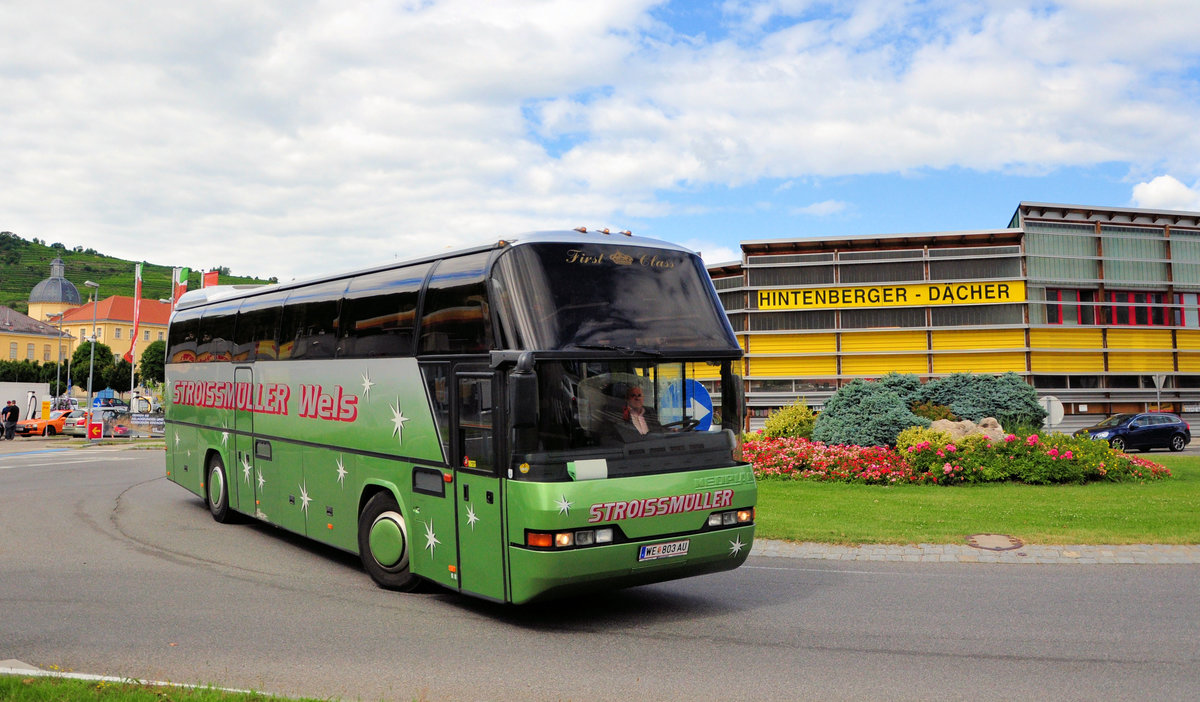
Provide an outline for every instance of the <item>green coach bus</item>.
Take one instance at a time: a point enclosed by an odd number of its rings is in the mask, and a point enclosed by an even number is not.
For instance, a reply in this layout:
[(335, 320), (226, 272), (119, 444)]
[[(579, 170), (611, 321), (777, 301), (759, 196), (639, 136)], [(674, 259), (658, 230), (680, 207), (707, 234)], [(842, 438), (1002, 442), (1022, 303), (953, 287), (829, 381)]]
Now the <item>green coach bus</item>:
[(176, 304), (167, 336), (166, 471), (169, 478), (202, 498), (219, 523), (245, 515), (359, 555), (368, 574), (382, 587), (408, 591), (425, 580), (480, 598), (517, 604), (589, 589), (623, 587), (737, 568), (748, 557), (753, 539), (757, 490), (751, 468), (737, 458), (737, 436), (744, 418), (738, 344), (699, 256), (678, 246), (645, 238), (580, 231), (530, 233), (488, 246), (302, 282), (253, 287), (218, 286), (185, 293)]

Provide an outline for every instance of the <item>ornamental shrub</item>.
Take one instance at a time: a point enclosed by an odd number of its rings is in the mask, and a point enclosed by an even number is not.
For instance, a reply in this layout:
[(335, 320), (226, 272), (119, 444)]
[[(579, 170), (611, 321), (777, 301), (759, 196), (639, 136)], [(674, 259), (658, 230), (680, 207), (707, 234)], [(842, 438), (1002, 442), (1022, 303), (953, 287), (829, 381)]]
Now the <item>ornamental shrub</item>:
[(957, 417), (977, 422), (986, 417), (994, 417), (1005, 427), (1018, 425), (1041, 426), (1046, 416), (1046, 411), (1038, 404), (1036, 391), (1017, 374), (1009, 372), (999, 376), (984, 374), (958, 373), (926, 383), (917, 395), (916, 402), (948, 406)]
[(923, 417), (932, 421), (941, 420), (958, 421), (957, 417), (947, 406), (934, 404), (927, 402), (914, 403), (911, 408), (912, 412), (918, 416)]
[(812, 410), (804, 400), (800, 399), (791, 405), (772, 412), (765, 422), (763, 434), (768, 437), (775, 438), (811, 438), (816, 416)]
[(917, 376), (910, 374), (903, 374), (893, 371), (886, 374), (875, 381), (878, 387), (893, 390), (907, 406), (911, 406), (918, 401), (923, 385)]
[(830, 444), (839, 444), (863, 446), (886, 446), (894, 444), (899, 433), (908, 427), (929, 425), (929, 420), (916, 416), (909, 410), (908, 405), (894, 390), (878, 383), (857, 379), (839, 388), (829, 400), (815, 422), (812, 436), (813, 440)]

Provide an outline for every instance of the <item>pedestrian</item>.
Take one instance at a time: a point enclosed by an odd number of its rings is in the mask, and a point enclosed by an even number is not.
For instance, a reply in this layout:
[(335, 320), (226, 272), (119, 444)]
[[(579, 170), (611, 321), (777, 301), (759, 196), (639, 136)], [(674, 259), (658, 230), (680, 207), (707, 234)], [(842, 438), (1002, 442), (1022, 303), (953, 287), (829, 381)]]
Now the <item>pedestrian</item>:
[(7, 440), (14, 440), (15, 427), (19, 417), (19, 408), (15, 400), (9, 400), (3, 410), (0, 410), (0, 417), (3, 423), (3, 438)]

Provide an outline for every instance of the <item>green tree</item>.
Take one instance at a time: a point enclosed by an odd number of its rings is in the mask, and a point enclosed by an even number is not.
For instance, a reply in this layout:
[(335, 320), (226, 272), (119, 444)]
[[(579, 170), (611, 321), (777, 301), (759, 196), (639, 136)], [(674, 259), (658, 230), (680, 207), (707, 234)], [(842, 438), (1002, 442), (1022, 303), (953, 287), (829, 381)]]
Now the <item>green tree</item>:
[(86, 390), (88, 380), (89, 368), (92, 368), (92, 390), (95, 392), (105, 387), (105, 380), (107, 371), (114, 363), (113, 353), (108, 345), (101, 343), (95, 343), (95, 354), (94, 367), (91, 366), (91, 351), (93, 342), (83, 340), (76, 349), (71, 358), (71, 372), (73, 384)]
[(147, 346), (142, 354), (139, 366), (139, 376), (143, 384), (162, 383), (165, 379), (165, 360), (166, 346), (165, 341), (157, 340)]
[(132, 387), (132, 367), (130, 363), (122, 358), (116, 361), (106, 369), (104, 375), (105, 381), (105, 385), (120, 394), (128, 393)]

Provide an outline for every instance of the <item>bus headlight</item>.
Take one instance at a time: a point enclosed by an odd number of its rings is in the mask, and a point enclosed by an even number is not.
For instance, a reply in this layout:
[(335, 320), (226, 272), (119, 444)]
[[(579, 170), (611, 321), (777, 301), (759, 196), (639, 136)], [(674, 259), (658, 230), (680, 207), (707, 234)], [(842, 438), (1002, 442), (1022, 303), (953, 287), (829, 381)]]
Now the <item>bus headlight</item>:
[(707, 521), (707, 527), (721, 527), (752, 523), (754, 518), (754, 511), (752, 507), (746, 509), (713, 513), (708, 516)]
[(609, 544), (614, 543), (614, 529), (610, 527), (565, 532), (536, 532), (530, 531), (526, 533), (526, 546), (544, 549), (562, 549)]

